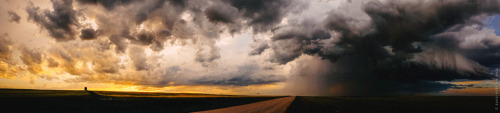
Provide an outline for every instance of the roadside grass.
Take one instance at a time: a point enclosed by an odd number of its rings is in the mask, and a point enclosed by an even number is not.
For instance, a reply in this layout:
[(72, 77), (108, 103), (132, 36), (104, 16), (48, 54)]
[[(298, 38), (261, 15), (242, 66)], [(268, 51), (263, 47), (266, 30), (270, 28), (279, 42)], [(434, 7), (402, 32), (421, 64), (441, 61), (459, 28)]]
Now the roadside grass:
[(61, 96), (85, 96), (89, 95), (89, 93), (85, 91), (71, 90), (40, 90), (22, 89), (0, 89), (0, 96), (5, 97), (39, 97), (56, 96), (54, 97)]

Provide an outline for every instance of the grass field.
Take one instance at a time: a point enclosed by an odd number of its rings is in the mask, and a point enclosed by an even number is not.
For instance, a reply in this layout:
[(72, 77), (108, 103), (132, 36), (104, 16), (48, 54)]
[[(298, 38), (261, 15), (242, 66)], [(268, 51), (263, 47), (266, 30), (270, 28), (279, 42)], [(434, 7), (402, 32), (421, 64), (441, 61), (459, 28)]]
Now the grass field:
[(158, 112), (177, 113), (201, 111), (234, 106), (278, 98), (278, 96), (248, 96), (226, 95), (199, 94), (181, 93), (159, 93), (137, 92), (122, 92), (100, 91), (89, 91), (53, 90), (36, 90), (14, 89), (0, 89), (0, 107), (2, 113), (39, 112), (63, 112), (67, 113), (84, 112), (89, 113), (100, 112), (104, 112), (108, 113), (112, 112), (119, 113)]
[(495, 97), (489, 96), (398, 96), (394, 97), (297, 97), (292, 103), (286, 113), (499, 113), (499, 111), (495, 111)]
[[(66, 113), (85, 112), (104, 112), (108, 113), (112, 112), (119, 113), (155, 112), (180, 113), (210, 110), (240, 105), (278, 98), (281, 96), (252, 96), (230, 95), (199, 94), (183, 93), (166, 93), (144, 92), (124, 92), (102, 91), (95, 91), (49, 90), (2, 89), (0, 89), (0, 108), (2, 113), (43, 112), (62, 112)], [(495, 104), (495, 97), (487, 96), (402, 96), (380, 97), (320, 97), (298, 96), (290, 105), (287, 110), (287, 113), (499, 113), (494, 110)]]

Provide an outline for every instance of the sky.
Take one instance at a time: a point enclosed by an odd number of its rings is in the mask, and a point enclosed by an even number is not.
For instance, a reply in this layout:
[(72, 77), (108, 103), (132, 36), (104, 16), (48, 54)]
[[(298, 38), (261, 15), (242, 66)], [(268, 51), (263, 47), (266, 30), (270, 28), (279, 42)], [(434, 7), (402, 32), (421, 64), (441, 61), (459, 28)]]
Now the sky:
[(495, 95), (497, 83), (497, 70), (500, 65), (500, 2), (496, 0), (441, 0), (410, 1), (404, 0), (119, 0), (111, 1), (89, 0), (0, 0), (0, 88), (75, 90), (80, 90), (87, 86), (91, 90), (124, 91), (149, 91), (175, 93), (196, 93), (254, 95), (323, 95), (346, 96), (408, 95)]

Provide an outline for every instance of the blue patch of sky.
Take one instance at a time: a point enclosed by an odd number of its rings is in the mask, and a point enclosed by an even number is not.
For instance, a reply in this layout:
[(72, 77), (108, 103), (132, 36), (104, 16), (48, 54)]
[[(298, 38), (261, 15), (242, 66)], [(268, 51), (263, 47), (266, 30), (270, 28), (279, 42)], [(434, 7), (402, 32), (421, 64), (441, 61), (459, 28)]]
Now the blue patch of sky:
[[(500, 14), (498, 14), (491, 16), (488, 20), (487, 27), (490, 28), (494, 29), (495, 30), (495, 34), (498, 36), (500, 36)], [(490, 71), (491, 69), (492, 71), (496, 69), (496, 68), (500, 68), (500, 64), (496, 64), (498, 65), (494, 65), (490, 67)]]
[(488, 21), (487, 27), (489, 28), (493, 28), (495, 30), (495, 34), (498, 36), (500, 36), (500, 14), (496, 14), (496, 15), (490, 17)]

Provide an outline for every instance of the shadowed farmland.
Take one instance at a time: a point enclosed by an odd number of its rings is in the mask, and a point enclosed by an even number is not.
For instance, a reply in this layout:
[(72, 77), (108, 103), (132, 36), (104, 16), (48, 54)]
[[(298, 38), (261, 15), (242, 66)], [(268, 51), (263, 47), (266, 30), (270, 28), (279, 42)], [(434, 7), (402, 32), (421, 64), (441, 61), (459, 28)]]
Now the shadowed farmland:
[(297, 97), (292, 103), (286, 113), (361, 113), (499, 113), (494, 109), (495, 105), (495, 97), (491, 96), (397, 96), (393, 97), (388, 97)]
[(172, 113), (201, 111), (227, 107), (251, 103), (266, 100), (277, 98), (272, 96), (245, 96), (223, 95), (200, 94), (178, 93), (156, 93), (134, 92), (124, 92), (98, 91), (92, 92), (64, 90), (31, 90), (9, 89), (0, 89), (0, 105), (3, 113), (36, 112), (116, 112), (135, 112), (172, 112)]

